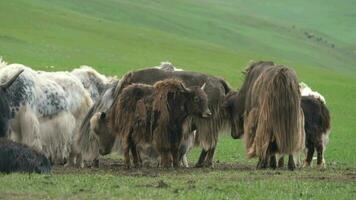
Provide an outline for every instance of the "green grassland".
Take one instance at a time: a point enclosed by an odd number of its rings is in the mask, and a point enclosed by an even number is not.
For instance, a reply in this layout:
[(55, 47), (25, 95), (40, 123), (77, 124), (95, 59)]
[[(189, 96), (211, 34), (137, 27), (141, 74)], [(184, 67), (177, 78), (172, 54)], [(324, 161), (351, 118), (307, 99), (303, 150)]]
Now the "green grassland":
[[(56, 168), (51, 175), (34, 175), (22, 174), (0, 175), (0, 199), (57, 198), (85, 199), (102, 197), (107, 198), (120, 197), (124, 199), (144, 198), (149, 199), (165, 198), (172, 199), (306, 199), (356, 199), (356, 142), (355, 137), (356, 119), (356, 4), (351, 0), (304, 0), (296, 1), (288, 0), (252, 1), (231, 0), (59, 0), (0, 0), (0, 56), (9, 63), (20, 63), (42, 70), (69, 70), (84, 64), (93, 66), (103, 74), (119, 76), (128, 71), (140, 68), (157, 65), (162, 61), (168, 60), (185, 69), (203, 72), (223, 77), (237, 90), (243, 79), (241, 72), (250, 60), (272, 60), (278, 63), (288, 65), (296, 70), (300, 79), (325, 96), (332, 115), (332, 132), (326, 153), (327, 169), (322, 171), (314, 169), (305, 169), (294, 172), (283, 171), (254, 171), (255, 160), (246, 160), (242, 140), (232, 140), (227, 134), (221, 137), (216, 154), (216, 169), (162, 170), (137, 170), (125, 171), (120, 168), (114, 169), (91, 169), (81, 170)], [(189, 157), (190, 163), (196, 161), (200, 149), (195, 149)]]

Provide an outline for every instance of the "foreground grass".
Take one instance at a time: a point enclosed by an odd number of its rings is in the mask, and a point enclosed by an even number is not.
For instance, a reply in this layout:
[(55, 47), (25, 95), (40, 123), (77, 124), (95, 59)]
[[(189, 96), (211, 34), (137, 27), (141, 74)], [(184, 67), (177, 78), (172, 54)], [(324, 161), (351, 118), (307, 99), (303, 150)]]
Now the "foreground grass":
[(95, 199), (99, 198), (110, 199), (116, 198), (127, 199), (312, 199), (354, 199), (356, 196), (356, 170), (350, 170), (330, 169), (323, 171), (312, 169), (308, 169), (292, 172), (282, 170), (274, 171), (269, 170), (263, 171), (258, 171), (251, 169), (244, 170), (240, 169), (217, 169), (213, 170), (207, 169), (192, 169), (188, 170), (169, 171), (145, 170), (132, 170), (124, 174), (114, 171), (81, 171), (80, 173), (77, 171), (70, 172), (56, 171), (51, 175), (28, 175), (14, 174), (4, 176), (0, 174), (0, 182), (2, 186), (0, 189), (0, 198), (5, 199), (54, 199), (58, 198), (63, 199)]
[[(193, 168), (176, 170), (140, 169), (125, 170), (120, 156), (112, 155), (101, 160), (100, 169), (68, 169), (57, 166), (50, 175), (21, 174), (0, 175), (0, 199), (96, 199), (101, 198), (110, 199), (239, 199), (354, 199), (356, 195), (356, 169), (354, 165), (341, 164), (327, 155), (327, 170), (321, 170), (314, 168), (301, 169), (291, 172), (285, 169), (275, 170), (255, 170), (256, 160), (246, 160), (240, 141), (231, 140), (229, 136), (222, 136), (216, 156), (215, 169), (197, 169)], [(192, 152), (189, 159), (192, 165), (199, 154), (197, 149)]]

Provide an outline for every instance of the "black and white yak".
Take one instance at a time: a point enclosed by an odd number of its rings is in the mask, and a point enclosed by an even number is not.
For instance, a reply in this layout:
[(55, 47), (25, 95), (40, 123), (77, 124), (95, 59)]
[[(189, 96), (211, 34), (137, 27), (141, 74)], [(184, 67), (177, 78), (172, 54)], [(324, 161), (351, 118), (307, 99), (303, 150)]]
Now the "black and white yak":
[(22, 144), (16, 143), (7, 139), (7, 135), (9, 131), (9, 122), (11, 115), (10, 106), (8, 100), (8, 95), (7, 90), (13, 83), (17, 78), (24, 70), (20, 70), (9, 77), (8, 81), (0, 85), (0, 149), (0, 173), (21, 172), (30, 172), (43, 173), (50, 172), (51, 168), (50, 161), (42, 154)]

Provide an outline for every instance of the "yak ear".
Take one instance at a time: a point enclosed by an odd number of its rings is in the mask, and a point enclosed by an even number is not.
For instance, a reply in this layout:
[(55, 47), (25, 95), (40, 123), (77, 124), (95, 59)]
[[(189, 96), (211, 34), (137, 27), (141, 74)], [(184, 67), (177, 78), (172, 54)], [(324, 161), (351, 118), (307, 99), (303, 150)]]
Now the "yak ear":
[(20, 70), (15, 74), (6, 82), (5, 83), (0, 85), (0, 87), (1, 89), (5, 90), (13, 84), (13, 83), (24, 70), (25, 69), (22, 69)]
[(204, 90), (206, 86), (206, 83), (205, 83), (201, 86), (201, 90), (205, 91)]
[(105, 120), (106, 116), (106, 113), (105, 112), (101, 112), (100, 117), (101, 120)]

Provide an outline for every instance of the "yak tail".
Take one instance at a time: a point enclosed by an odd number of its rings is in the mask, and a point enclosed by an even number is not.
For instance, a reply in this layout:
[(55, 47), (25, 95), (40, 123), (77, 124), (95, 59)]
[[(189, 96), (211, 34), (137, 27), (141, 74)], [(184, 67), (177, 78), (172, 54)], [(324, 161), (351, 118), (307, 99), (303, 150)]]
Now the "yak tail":
[(321, 107), (321, 119), (320, 124), (322, 131), (324, 134), (328, 132), (331, 128), (331, 120), (330, 113), (327, 107), (326, 108), (326, 104), (322, 102)]
[[(279, 67), (273, 74), (267, 86), (266, 97), (262, 103), (258, 126), (256, 134), (256, 137), (263, 137), (261, 138), (256, 138), (256, 146), (264, 148), (261, 149), (268, 149), (267, 145), (274, 143), (277, 145), (277, 151), (282, 154), (292, 154), (300, 150), (304, 144), (304, 116), (300, 104), (301, 100), (297, 76), (293, 70), (283, 67)], [(260, 151), (263, 156), (267, 152)], [(265, 131), (268, 133), (259, 133), (259, 131)]]

